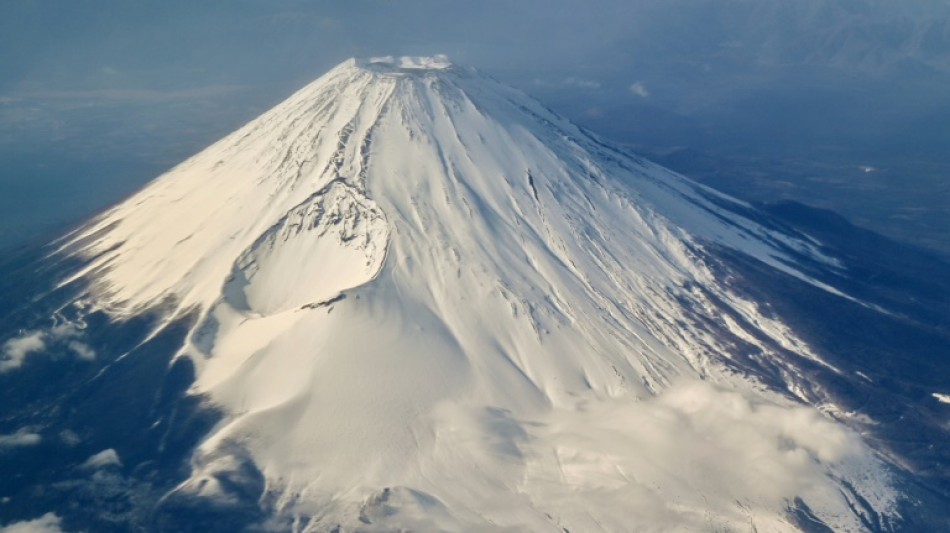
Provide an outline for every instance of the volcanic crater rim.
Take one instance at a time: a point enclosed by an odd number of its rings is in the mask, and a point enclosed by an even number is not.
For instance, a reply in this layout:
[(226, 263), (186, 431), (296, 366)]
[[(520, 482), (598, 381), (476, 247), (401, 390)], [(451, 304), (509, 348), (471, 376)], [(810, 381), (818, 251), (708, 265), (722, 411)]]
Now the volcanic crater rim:
[(352, 62), (356, 67), (378, 73), (394, 75), (421, 74), (449, 70), (456, 67), (446, 55), (438, 54), (431, 56), (384, 56), (364, 58), (353, 58)]

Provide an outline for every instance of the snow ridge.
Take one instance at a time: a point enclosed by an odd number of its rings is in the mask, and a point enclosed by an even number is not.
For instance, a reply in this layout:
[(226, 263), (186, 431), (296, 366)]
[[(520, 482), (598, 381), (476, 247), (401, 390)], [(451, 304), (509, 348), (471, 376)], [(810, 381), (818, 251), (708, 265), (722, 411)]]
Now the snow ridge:
[(221, 479), (252, 464), (268, 481), (264, 500), (297, 531), (413, 529), (518, 531), (739, 530), (798, 531), (788, 512), (798, 500), (837, 531), (862, 531), (866, 513), (892, 514), (896, 497), (884, 468), (857, 436), (790, 398), (809, 399), (807, 390), (773, 393), (727, 364), (738, 350), (780, 366), (787, 356), (821, 360), (781, 322), (728, 290), (704, 263), (708, 243), (735, 249), (805, 280), (794, 255), (824, 260), (812, 244), (768, 229), (738, 213), (749, 207), (610, 146), (515, 90), (440, 57), (348, 60), (257, 119), (176, 167), (75, 234), (61, 250), (88, 259), (89, 297), (120, 318), (170, 301), (178, 313), (199, 309), (203, 317), (179, 355), (193, 358), (200, 370), (192, 392), (205, 395), (230, 414), (195, 453), (193, 477), (177, 490), (218, 503), (234, 498)]

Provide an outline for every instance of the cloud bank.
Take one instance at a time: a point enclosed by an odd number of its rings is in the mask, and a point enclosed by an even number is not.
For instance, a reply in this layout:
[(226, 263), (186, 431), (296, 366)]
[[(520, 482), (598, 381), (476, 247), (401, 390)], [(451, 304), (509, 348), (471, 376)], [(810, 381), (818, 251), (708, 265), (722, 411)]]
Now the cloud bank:
[[(800, 498), (822, 517), (836, 517), (836, 511), (854, 504), (856, 497), (840, 485), (838, 479), (866, 479), (859, 494), (879, 512), (894, 513), (897, 497), (884, 466), (854, 432), (828, 419), (812, 408), (766, 402), (747, 394), (724, 390), (699, 381), (679, 384), (655, 398), (644, 402), (612, 401), (587, 405), (573, 412), (562, 413), (545, 425), (527, 429), (527, 442), (544, 442), (546, 447), (532, 449), (526, 471), (526, 491), (542, 493), (549, 513), (560, 515), (571, 530), (640, 530), (644, 531), (707, 530), (711, 523), (723, 528), (747, 528), (751, 522), (761, 531), (785, 531), (790, 525), (776, 520)], [(853, 518), (840, 515), (841, 523), (828, 523), (835, 531), (861, 527)], [(614, 505), (583, 506), (586, 500), (613, 501)]]

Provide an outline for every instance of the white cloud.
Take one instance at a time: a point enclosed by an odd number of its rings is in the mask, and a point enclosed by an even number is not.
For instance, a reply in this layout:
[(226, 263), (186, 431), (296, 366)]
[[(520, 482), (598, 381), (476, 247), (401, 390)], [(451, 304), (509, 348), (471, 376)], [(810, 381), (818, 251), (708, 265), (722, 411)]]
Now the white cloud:
[(20, 336), (6, 341), (3, 346), (2, 358), (0, 358), (0, 373), (8, 371), (20, 367), (28, 354), (44, 350), (46, 346), (44, 341), (42, 332), (35, 331), (27, 332)]
[(116, 451), (110, 448), (93, 455), (86, 460), (81, 466), (81, 468), (93, 470), (113, 466), (121, 467), (122, 463)]
[(92, 348), (76, 339), (82, 335), (83, 325), (72, 322), (61, 322), (46, 330), (38, 330), (26, 331), (19, 336), (8, 340), (4, 343), (0, 355), (0, 373), (8, 372), (20, 367), (29, 355), (46, 350), (52, 344), (66, 342), (66, 346), (79, 358), (85, 360), (94, 360), (96, 354)]
[(63, 322), (55, 325), (47, 331), (47, 335), (55, 339), (63, 339), (78, 337), (81, 333), (82, 328), (76, 324), (71, 322)]
[(630, 91), (634, 94), (642, 98), (647, 98), (651, 95), (645, 83), (641, 81), (637, 81), (630, 86)]
[(61, 526), (61, 519), (53, 513), (48, 513), (36, 519), (12, 523), (6, 526), (0, 526), (0, 533), (63, 533)]
[(42, 440), (40, 435), (33, 432), (26, 428), (22, 428), (15, 433), (6, 435), (0, 435), (0, 450), (19, 447), (36, 445)]
[(78, 445), (81, 441), (81, 439), (77, 433), (71, 430), (66, 429), (60, 432), (59, 436), (63, 443), (70, 447)]
[[(832, 529), (847, 529), (855, 524), (842, 510), (848, 508), (836, 479), (862, 479), (861, 493), (878, 511), (891, 512), (897, 497), (885, 469), (856, 434), (807, 407), (769, 403), (700, 382), (678, 384), (657, 397), (643, 402), (615, 401), (593, 403), (530, 431), (528, 442), (548, 442), (548, 450), (532, 450), (527, 471), (544, 474), (526, 477), (526, 493), (543, 493), (552, 510), (576, 526), (597, 523), (623, 530), (632, 515), (643, 525), (656, 526), (657, 530), (696, 528), (703, 531), (705, 516), (694, 511), (703, 509), (722, 523), (740, 527), (750, 514), (764, 517), (780, 515), (789, 503), (799, 496), (822, 517), (837, 517)], [(586, 505), (584, 501), (599, 501), (600, 505)], [(617, 505), (602, 505), (613, 500)]]
[(92, 348), (85, 344), (78, 341), (70, 341), (67, 346), (81, 359), (91, 361), (95, 359), (97, 353)]

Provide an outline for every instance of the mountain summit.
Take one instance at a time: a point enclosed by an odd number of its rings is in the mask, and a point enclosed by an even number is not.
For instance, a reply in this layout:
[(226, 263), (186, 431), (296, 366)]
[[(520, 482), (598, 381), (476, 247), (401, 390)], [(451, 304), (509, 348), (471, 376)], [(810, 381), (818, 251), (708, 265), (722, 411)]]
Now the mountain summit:
[[(818, 523), (839, 531), (886, 529), (897, 519), (899, 495), (889, 467), (852, 430), (810, 406), (819, 398), (800, 368), (840, 374), (762, 302), (734, 290), (715, 257), (734, 254), (837, 299), (856, 301), (810, 273), (839, 267), (812, 239), (767, 221), (754, 208), (631, 155), (580, 129), (516, 90), (438, 57), (348, 60), (258, 118), (183, 163), (60, 241), (53, 256), (72, 265), (56, 289), (73, 293), (61, 309), (60, 328), (78, 324), (69, 342), (82, 342), (96, 319), (141, 333), (91, 380), (110, 380), (110, 369), (134, 364), (143, 345), (195, 370), (176, 401), (157, 391), (149, 411), (163, 434), (153, 452), (132, 458), (117, 441), (114, 461), (148, 463), (168, 450), (189, 404), (218, 413), (183, 457), (182, 477), (153, 505), (186, 516), (228, 516), (231, 522), (195, 521), (204, 528), (312, 531), (818, 531)], [(154, 528), (187, 530), (166, 512)], [(32, 360), (27, 352), (7, 373), (26, 371)], [(52, 345), (53, 333), (37, 331), (38, 338)]]

